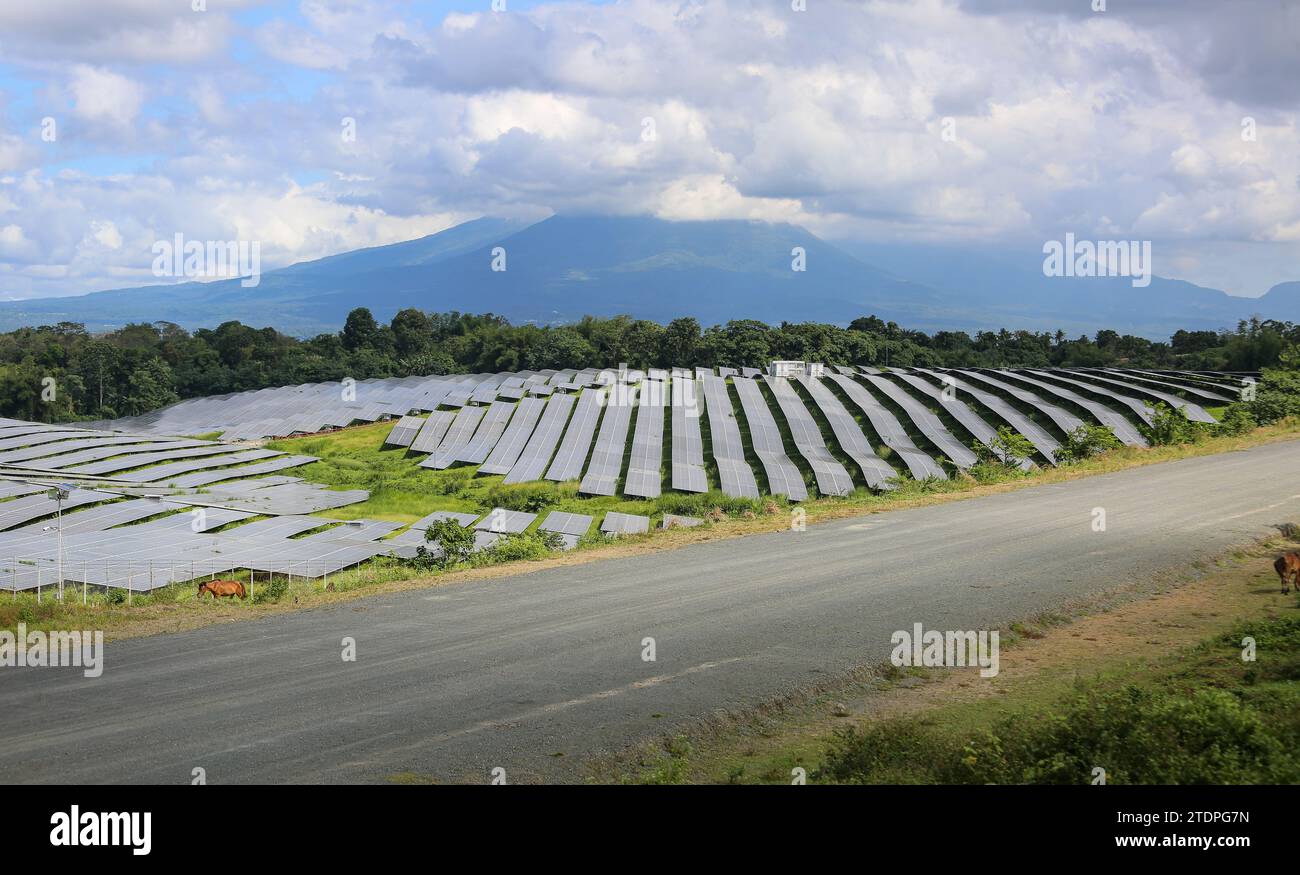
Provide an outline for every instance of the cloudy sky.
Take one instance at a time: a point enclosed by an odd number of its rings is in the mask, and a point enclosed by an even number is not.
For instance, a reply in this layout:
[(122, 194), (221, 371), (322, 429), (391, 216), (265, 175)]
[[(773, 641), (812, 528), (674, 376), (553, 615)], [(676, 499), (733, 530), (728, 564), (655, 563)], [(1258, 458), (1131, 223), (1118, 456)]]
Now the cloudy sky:
[(754, 218), (798, 223), (830, 239), (931, 242), (1030, 259), (1069, 230), (1081, 238), (1152, 240), (1157, 273), (1252, 296), (1300, 275), (1300, 4), (1282, 0), (1109, 0), (1099, 13), (1091, 0), (919, 0), (899, 3), (826, 0), (622, 0), (610, 3), (549, 3), (479, 0), (3, 0), (0, 4), (0, 298), (60, 294), (152, 282), (152, 245), (179, 232), (191, 239), (260, 241), (264, 269), (345, 250), (417, 237), (484, 214), (540, 219), (551, 213), (637, 213), (675, 219)]

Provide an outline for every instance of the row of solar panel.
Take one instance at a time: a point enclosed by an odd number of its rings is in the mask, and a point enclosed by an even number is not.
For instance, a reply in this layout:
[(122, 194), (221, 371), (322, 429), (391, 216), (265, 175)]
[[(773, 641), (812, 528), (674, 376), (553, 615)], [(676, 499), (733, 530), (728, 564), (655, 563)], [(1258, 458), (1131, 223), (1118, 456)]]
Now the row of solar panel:
[[(992, 443), (998, 425), (1005, 424), (1027, 437), (1045, 462), (1054, 462), (1062, 436), (1091, 421), (1111, 429), (1122, 443), (1138, 446), (1146, 443), (1137, 425), (1150, 422), (1153, 403), (1171, 404), (1196, 422), (1216, 421), (1196, 401), (1229, 403), (1240, 382), (1235, 376), (1083, 369), (1077, 371), (896, 368), (890, 371), (839, 366), (823, 380), (807, 377), (787, 379), (733, 374), (730, 379), (710, 371), (674, 371), (670, 384), (646, 378), (640, 385), (587, 385), (579, 395), (555, 394), (548, 400), (525, 398), (516, 404), (494, 400), (489, 408), (474, 406), (399, 420), (386, 443), (431, 454), (421, 465), (440, 468), (487, 459), (479, 473), (504, 474), (506, 482), (579, 479), (581, 494), (615, 495), (621, 479), (624, 496), (652, 498), (661, 494), (666, 406), (671, 406), (671, 489), (700, 492), (708, 490), (700, 422), (701, 410), (707, 416), (712, 460), (724, 494), (758, 498), (761, 489), (748, 455), (758, 460), (768, 492), (799, 500), (809, 497), (803, 471), (788, 454), (785, 432), (821, 495), (842, 495), (854, 489), (855, 476), (844, 463), (851, 460), (866, 486), (887, 490), (901, 474), (877, 452), (880, 446), (897, 455), (914, 479), (947, 478), (944, 461), (961, 470), (977, 463), (973, 442)], [(734, 387), (749, 438), (747, 445), (728, 389)], [(828, 447), (817, 417), (827, 423), (841, 453)], [(1105, 402), (1121, 405), (1136, 417), (1136, 422)], [(769, 396), (781, 413), (785, 431), (776, 419)]]

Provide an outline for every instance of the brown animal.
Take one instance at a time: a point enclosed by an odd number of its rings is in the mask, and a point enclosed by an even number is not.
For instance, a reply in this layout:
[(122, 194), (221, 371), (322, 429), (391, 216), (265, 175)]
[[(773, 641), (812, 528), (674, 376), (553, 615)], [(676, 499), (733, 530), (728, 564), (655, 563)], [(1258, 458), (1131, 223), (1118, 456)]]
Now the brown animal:
[(1274, 567), (1281, 581), (1282, 593), (1285, 594), (1289, 592), (1288, 583), (1288, 577), (1299, 593), (1300, 591), (1300, 554), (1292, 552), (1278, 557), (1275, 561)]
[(210, 593), (214, 599), (218, 597), (237, 597), (241, 599), (246, 599), (246, 591), (244, 586), (241, 582), (233, 580), (215, 580), (202, 583), (198, 586), (198, 595), (200, 599), (205, 592)]

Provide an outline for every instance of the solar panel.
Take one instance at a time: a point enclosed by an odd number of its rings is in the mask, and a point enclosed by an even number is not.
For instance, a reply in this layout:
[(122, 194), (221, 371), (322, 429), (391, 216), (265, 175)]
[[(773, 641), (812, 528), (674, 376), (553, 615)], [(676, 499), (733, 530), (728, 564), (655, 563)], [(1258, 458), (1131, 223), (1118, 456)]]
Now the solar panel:
[(836, 383), (845, 393), (866, 415), (883, 442), (900, 456), (916, 479), (936, 478), (947, 479), (947, 475), (939, 464), (915, 445), (897, 418), (886, 408), (864, 387), (853, 379), (837, 374), (828, 374), (828, 378)]
[(296, 467), (318, 461), (316, 457), (301, 455), (280, 455), (255, 464), (238, 466), (209, 471), (201, 471), (184, 475), (170, 479), (167, 484), (174, 488), (196, 488), (230, 479), (251, 477)]
[(96, 436), (61, 441), (7, 451), (0, 453), (0, 463), (13, 464), (38, 459), (43, 461), (34, 463), (36, 467), (42, 466), (45, 459), (62, 458), (64, 454), (70, 454), (74, 451), (91, 448), (138, 444), (149, 439), (139, 436)]
[(301, 541), (330, 541), (347, 540), (358, 541), (377, 540), (401, 527), (400, 523), (372, 520), (350, 520), (341, 525), (303, 537)]
[(671, 416), (672, 420), (672, 466), (671, 485), (674, 490), (699, 493), (708, 492), (708, 485), (703, 456), (702, 440), (699, 419), (704, 401), (697, 385), (687, 374), (674, 375), (671, 386), (672, 396)]
[(894, 489), (893, 479), (899, 476), (894, 468), (878, 456), (858, 424), (836, 396), (818, 379), (806, 379), (803, 383), (827, 420), (842, 451), (858, 465), (868, 486), (875, 489)]
[(114, 480), (119, 482), (154, 483), (189, 472), (282, 456), (278, 451), (263, 449), (252, 449), (221, 456), (211, 456), (202, 459), (178, 461), (123, 473), (114, 474)]
[(551, 396), (533, 434), (529, 439), (518, 459), (502, 481), (508, 483), (532, 481), (541, 479), (549, 464), (577, 400), (573, 395), (559, 394)]
[(625, 495), (646, 498), (657, 498), (661, 493), (661, 475), (664, 414), (666, 387), (662, 382), (646, 380), (640, 384), (639, 403), (633, 435), (629, 467), (623, 491)]
[(585, 474), (579, 484), (579, 493), (611, 496), (616, 494), (636, 392), (634, 387), (621, 387), (609, 393), (595, 446)]
[(702, 524), (703, 520), (693, 517), (665, 513), (661, 521), (660, 528), (664, 529), (694, 527)]
[(1133, 391), (1166, 404), (1175, 409), (1181, 410), (1192, 421), (1217, 424), (1217, 420), (1197, 404), (1165, 391), (1138, 384), (1132, 381), (1103, 376), (1092, 371), (1082, 373), (1074, 372), (1088, 381), (1096, 381)]
[(467, 446), (486, 412), (488, 408), (477, 406), (467, 406), (460, 409), (436, 450), (427, 458), (420, 463), (420, 467), (443, 469), (450, 467), (456, 460), (461, 451)]
[[(62, 515), (61, 528), (64, 535), (105, 530), (115, 526), (133, 522), (177, 510), (181, 505), (146, 498), (107, 503), (86, 509), (69, 512), (65, 503), (65, 511)], [(43, 531), (46, 527), (55, 526), (56, 522), (43, 520), (14, 529), (15, 532), (32, 531)]]
[[(1188, 393), (1217, 404), (1227, 404), (1239, 399), (1239, 391), (1220, 382), (1194, 377), (1189, 377), (1184, 374), (1170, 374), (1153, 371), (1127, 371), (1134, 380), (1140, 376), (1149, 378), (1158, 385), (1162, 385)], [(1119, 368), (1109, 368), (1105, 371), (1120, 373)]]
[[(47, 516), (53, 516), (59, 511), (59, 503), (45, 494), (36, 494), (17, 498), (0, 504), (0, 530), (7, 529)], [(109, 493), (98, 491), (78, 489), (71, 489), (68, 497), (62, 500), (61, 505), (64, 511), (86, 504), (107, 501), (115, 497)]]
[(749, 429), (751, 442), (755, 454), (764, 468), (771, 494), (786, 495), (794, 501), (805, 500), (808, 496), (802, 474), (786, 454), (781, 434), (758, 384), (754, 380), (741, 378), (734, 382)]
[(832, 455), (823, 438), (820, 429), (788, 379), (768, 377), (766, 381), (771, 388), (789, 426), (796, 447), (813, 470), (820, 493), (824, 495), (846, 495), (853, 490), (853, 482), (851, 476), (841, 463)]
[(424, 424), (424, 420), (416, 416), (407, 415), (400, 418), (389, 433), (384, 443), (385, 446), (402, 447), (409, 447), (421, 428)]
[(524, 397), (520, 400), (507, 428), (500, 440), (479, 469), (480, 474), (506, 474), (514, 465), (523, 451), (547, 403), (539, 398)]
[[(1166, 377), (1148, 372), (1114, 368), (1102, 369), (1102, 371), (1124, 381), (1148, 384), (1167, 389), (1171, 389), (1192, 395), (1214, 404), (1231, 403), (1239, 399), (1234, 395), (1227, 395), (1220, 391), (1213, 391), (1189, 381)], [(1214, 389), (1222, 388), (1215, 384)]]
[(928, 375), (950, 386), (952, 390), (961, 389), (980, 402), (984, 407), (997, 415), (1025, 437), (1050, 461), (1055, 463), (1055, 454), (1060, 445), (1051, 435), (1000, 397), (971, 385), (970, 383), (951, 373), (942, 374), (925, 368), (915, 368), (917, 373)]
[(589, 515), (557, 511), (551, 511), (539, 526), (539, 530), (580, 537), (589, 530), (593, 521), (593, 517)]
[(78, 465), (61, 469), (69, 473), (88, 475), (109, 474), (180, 459), (210, 456), (231, 453), (233, 446), (226, 444), (208, 444), (195, 447), (170, 449), (154, 452), (134, 453), (91, 463)]
[(960, 369), (953, 372), (1009, 393), (1018, 400), (1044, 414), (1064, 433), (1068, 434), (1084, 425), (1083, 421), (1073, 414), (1056, 405), (1047, 402), (1039, 396), (1029, 391), (971, 369)]
[(1131, 446), (1143, 447), (1148, 445), (1147, 441), (1126, 417), (1104, 405), (1069, 389), (1046, 382), (1016, 371), (1002, 370), (997, 372), (1008, 378), (1032, 385), (1048, 393), (1072, 402), (1090, 412), (1102, 424), (1109, 428), (1121, 442)]
[(713, 457), (718, 468), (723, 492), (730, 497), (756, 498), (760, 495), (753, 473), (746, 460), (738, 426), (725, 383), (721, 378), (705, 375), (702, 380), (711, 435)]
[(455, 460), (480, 465), (500, 440), (516, 407), (515, 402), (500, 400), (492, 403), (484, 414), (471, 439), (455, 453)]
[(433, 411), (427, 418), (409, 447), (412, 452), (427, 453), (434, 453), (443, 441), (458, 414), (450, 411)]
[(15, 481), (9, 481), (0, 481), (0, 498), (9, 498), (33, 494), (48, 491), (48, 487), (36, 485)]
[[(996, 436), (996, 430), (973, 410), (955, 395), (955, 384), (952, 392), (946, 392), (922, 377), (896, 369), (891, 374), (915, 391), (936, 401), (950, 415), (969, 431), (977, 439), (986, 445), (991, 445)], [(1023, 470), (1032, 467), (1032, 462), (1025, 458), (1018, 463)]]
[(431, 513), (411, 524), (411, 529), (424, 529), (441, 520), (450, 519), (457, 521), (463, 528), (471, 525), (479, 518), (479, 514), (440, 510)]
[(31, 447), (66, 440), (85, 437), (88, 433), (83, 430), (70, 430), (65, 427), (57, 430), (33, 432), (23, 435), (0, 438), (0, 450), (5, 450), (22, 447)]
[(1055, 370), (1038, 370), (1028, 369), (1023, 372), (1049, 381), (1067, 384), (1118, 402), (1127, 407), (1146, 424), (1151, 424), (1153, 410), (1150, 404), (1133, 396), (1119, 393), (1110, 388), (1087, 381), (1066, 376), (1075, 372)]
[(473, 527), (478, 531), (486, 531), (503, 534), (513, 534), (522, 533), (537, 518), (537, 514), (506, 509), (498, 507), (493, 509), (480, 521)]
[(576, 479), (581, 475), (603, 407), (605, 389), (601, 387), (582, 391), (555, 457), (545, 476), (548, 480), (561, 481)]
[(641, 534), (649, 531), (649, 516), (644, 516), (627, 514), (618, 512), (608, 512), (602, 522), (600, 530), (608, 534)]
[(976, 454), (953, 435), (937, 416), (898, 385), (885, 377), (876, 375), (863, 375), (869, 384), (891, 399), (904, 410), (915, 425), (953, 464), (962, 469), (968, 468), (978, 461)]

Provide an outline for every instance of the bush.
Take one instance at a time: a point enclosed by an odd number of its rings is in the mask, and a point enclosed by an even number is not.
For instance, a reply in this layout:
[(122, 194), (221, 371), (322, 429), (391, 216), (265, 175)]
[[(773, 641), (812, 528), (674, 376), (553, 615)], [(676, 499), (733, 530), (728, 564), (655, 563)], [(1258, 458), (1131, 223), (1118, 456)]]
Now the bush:
[(1175, 409), (1159, 401), (1151, 410), (1151, 423), (1139, 425), (1139, 431), (1148, 441), (1153, 446), (1173, 445), (1194, 442), (1204, 435), (1204, 430), (1200, 425), (1189, 420), (1182, 408)]
[(561, 497), (552, 485), (547, 483), (523, 483), (519, 484), (499, 484), (491, 488), (487, 494), (487, 499), (493, 506), (518, 511), (537, 513), (559, 502)]
[(432, 488), (435, 494), (446, 495), (456, 495), (463, 491), (469, 484), (473, 475), (473, 470), (468, 468), (448, 470), (434, 484)]
[(788, 500), (780, 496), (771, 497), (764, 499), (753, 499), (729, 497), (716, 490), (706, 493), (689, 494), (666, 493), (658, 499), (658, 509), (662, 512), (685, 516), (706, 517), (716, 508), (728, 516), (740, 516), (747, 512), (757, 515), (778, 512), (781, 506), (788, 504)]
[(904, 717), (875, 724), (862, 732), (849, 731), (836, 734), (815, 776), (842, 783), (1088, 784), (1095, 766), (1106, 769), (1108, 783), (1195, 784), (1290, 783), (1300, 779), (1300, 763), (1263, 715), (1221, 689), (1201, 689), (1192, 693), (1125, 686), (1113, 691), (1088, 686), (1075, 695), (1060, 712), (1047, 717), (1009, 716), (998, 721), (991, 730), (973, 734), (960, 746)]
[(461, 526), (455, 519), (443, 519), (433, 523), (426, 529), (425, 540), (427, 544), (433, 544), (440, 548), (440, 555), (435, 555), (423, 546), (417, 548), (417, 563), (421, 562), (445, 568), (468, 561), (473, 553), (475, 544), (475, 534), (473, 529)]
[(474, 555), (473, 560), (475, 565), (488, 565), (500, 562), (541, 559), (550, 555), (562, 546), (562, 540), (558, 534), (550, 532), (527, 532), (504, 535), (490, 547)]
[(1292, 416), (1300, 416), (1300, 371), (1280, 368), (1271, 368), (1262, 370), (1260, 379), (1257, 385), (1254, 400), (1241, 402), (1249, 413), (1258, 423), (1267, 425)]
[(1057, 464), (1070, 464), (1094, 457), (1120, 446), (1120, 442), (1106, 426), (1083, 424), (1066, 435), (1066, 439), (1056, 454)]
[(1225, 409), (1218, 427), (1220, 433), (1228, 435), (1238, 435), (1246, 433), (1256, 428), (1259, 424), (1247, 404), (1238, 402), (1231, 405)]
[(979, 464), (1019, 469), (1022, 463), (1032, 458), (1036, 449), (1030, 440), (1007, 426), (1001, 426), (990, 442), (976, 441), (972, 446)]
[(256, 604), (277, 602), (288, 592), (288, 582), (286, 578), (273, 578), (270, 581), (255, 589), (253, 600)]
[(858, 783), (887, 784), (945, 783), (958, 751), (944, 743), (938, 735), (927, 730), (914, 721), (889, 720), (871, 724), (862, 731), (850, 727), (836, 731), (822, 764), (813, 774), (814, 779), (851, 784)]

